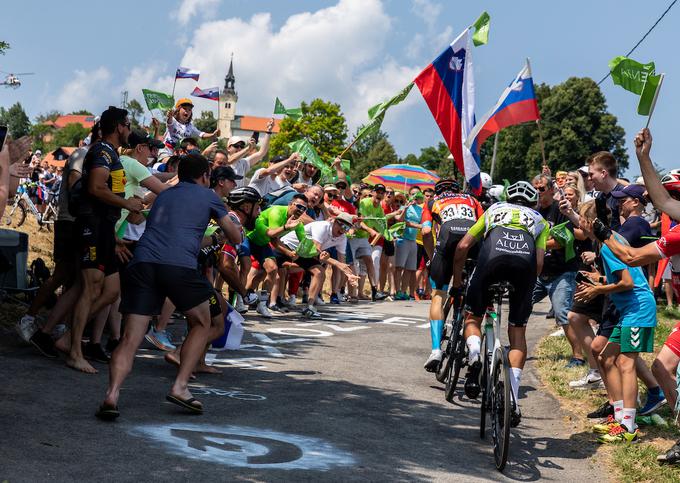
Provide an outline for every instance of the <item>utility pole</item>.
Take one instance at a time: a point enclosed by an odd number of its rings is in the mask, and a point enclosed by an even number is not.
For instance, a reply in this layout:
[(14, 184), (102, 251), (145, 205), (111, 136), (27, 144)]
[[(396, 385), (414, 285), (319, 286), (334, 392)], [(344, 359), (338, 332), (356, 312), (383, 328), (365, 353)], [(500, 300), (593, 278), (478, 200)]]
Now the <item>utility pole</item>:
[(121, 108), (123, 109), (127, 109), (128, 101), (128, 91), (126, 90), (121, 92)]

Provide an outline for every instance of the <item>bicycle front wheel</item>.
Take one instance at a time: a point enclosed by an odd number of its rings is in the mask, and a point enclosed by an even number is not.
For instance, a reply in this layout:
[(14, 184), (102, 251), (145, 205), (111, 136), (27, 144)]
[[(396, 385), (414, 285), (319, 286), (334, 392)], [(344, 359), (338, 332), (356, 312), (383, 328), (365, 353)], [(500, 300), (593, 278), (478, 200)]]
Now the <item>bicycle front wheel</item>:
[(19, 201), (19, 202), (11, 207), (8, 207), (3, 217), (4, 221), (4, 224), (12, 228), (16, 228), (21, 226), (25, 221), (27, 213), (25, 205), (23, 201)]
[(509, 448), (511, 408), (512, 404), (511, 394), (510, 371), (508, 357), (506, 351), (501, 347), (496, 350), (494, 365), (492, 373), (491, 412), (492, 433), (495, 463), (498, 470), (503, 471), (507, 461)]
[(486, 345), (489, 341), (488, 341), (485, 333), (482, 333), (481, 350), (480, 356), (482, 359), (482, 365), (480, 382), (481, 394), (481, 404), (480, 427), (480, 438), (484, 440), (485, 436), (486, 422), (489, 397), (488, 379), (489, 367), (490, 362), (488, 357)]

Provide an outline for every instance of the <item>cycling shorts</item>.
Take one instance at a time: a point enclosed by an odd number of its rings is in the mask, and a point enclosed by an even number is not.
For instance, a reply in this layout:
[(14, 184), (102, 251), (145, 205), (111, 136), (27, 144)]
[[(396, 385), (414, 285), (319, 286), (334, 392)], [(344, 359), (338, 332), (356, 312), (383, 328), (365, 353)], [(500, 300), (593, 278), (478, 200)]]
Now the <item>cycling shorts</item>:
[(81, 269), (96, 269), (102, 272), (107, 276), (119, 272), (119, 264), (116, 254), (115, 222), (109, 220), (104, 217), (92, 216), (79, 216), (76, 221), (76, 232), (79, 239), (81, 251), (80, 253)]
[(525, 326), (532, 311), (532, 297), (534, 286), (536, 282), (536, 257), (535, 242), (532, 236), (523, 230), (501, 227), (496, 227), (488, 233), (479, 250), (478, 260), (469, 282), (466, 294), (466, 310), (474, 315), (479, 317), (483, 316), (491, 301), (488, 289), (491, 284), (507, 281), (512, 285), (514, 290), (509, 294), (509, 312), (508, 321), (509, 325), (517, 327)]
[[(429, 265), (430, 277), (430, 282), (433, 290), (437, 290), (446, 291), (451, 280), (453, 272), (453, 263), (456, 247), (471, 225), (463, 223), (457, 220), (453, 220), (446, 223), (442, 226), (439, 232), (433, 256)], [(468, 258), (475, 258), (478, 248), (473, 246), (472, 253), (468, 254)]]

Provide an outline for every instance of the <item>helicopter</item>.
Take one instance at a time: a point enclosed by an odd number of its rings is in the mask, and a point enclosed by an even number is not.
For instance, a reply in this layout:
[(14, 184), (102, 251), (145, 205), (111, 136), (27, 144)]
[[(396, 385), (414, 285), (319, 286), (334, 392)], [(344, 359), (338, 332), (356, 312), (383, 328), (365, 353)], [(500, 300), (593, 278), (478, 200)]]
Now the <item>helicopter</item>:
[(6, 87), (10, 87), (15, 89), (21, 87), (21, 82), (18, 76), (34, 75), (34, 73), (19, 73), (17, 74), (0, 71), (1, 74), (7, 74), (4, 81), (0, 83), (0, 85), (4, 85)]

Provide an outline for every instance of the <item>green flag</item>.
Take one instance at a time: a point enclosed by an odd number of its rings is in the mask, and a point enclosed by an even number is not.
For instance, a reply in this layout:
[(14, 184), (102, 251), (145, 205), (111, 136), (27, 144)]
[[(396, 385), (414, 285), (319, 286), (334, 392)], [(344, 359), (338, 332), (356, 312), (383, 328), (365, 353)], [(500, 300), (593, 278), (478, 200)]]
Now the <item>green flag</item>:
[(384, 238), (388, 241), (392, 241), (397, 238), (400, 238), (403, 234), (406, 227), (406, 222), (397, 222), (386, 230), (384, 234)]
[(654, 108), (660, 87), (663, 74), (658, 75), (648, 75), (639, 100), (637, 110), (638, 114), (645, 116), (650, 116)]
[(143, 94), (147, 107), (150, 111), (157, 108), (162, 111), (166, 111), (174, 107), (174, 100), (172, 96), (164, 93), (150, 90), (146, 89), (142, 89)]
[(298, 120), (302, 115), (302, 109), (300, 108), (286, 109), (277, 96), (275, 103), (274, 114), (282, 114), (295, 120)]
[(475, 46), (487, 44), (490, 26), (490, 16), (485, 10), (476, 21), (473, 25), (475, 29), (475, 33), (473, 35), (473, 42)]
[(296, 253), (299, 257), (304, 258), (312, 258), (318, 255), (319, 252), (315, 244), (311, 238), (304, 236), (300, 241)]
[(570, 222), (566, 222), (555, 226), (550, 229), (550, 235), (560, 246), (560, 247), (565, 249), (565, 261), (568, 261), (575, 257), (574, 242), (575, 239), (572, 231), (565, 226)]
[(369, 120), (363, 127), (356, 137), (357, 140), (370, 133), (375, 133), (380, 129), (385, 113), (389, 107), (400, 103), (407, 97), (413, 87), (413, 83), (410, 83), (396, 95), (390, 99), (381, 103), (372, 106), (368, 111)]
[(642, 64), (623, 56), (619, 56), (612, 59), (609, 63), (610, 70), (614, 84), (619, 85), (625, 89), (638, 95), (642, 94), (643, 88), (648, 76), (654, 74), (655, 70), (655, 65), (653, 61), (647, 64)]
[(302, 139), (288, 144), (288, 145), (293, 152), (300, 153), (302, 157), (306, 160), (310, 161), (317, 169), (322, 170), (325, 168), (328, 169), (328, 166), (326, 166), (310, 142), (305, 139)]

